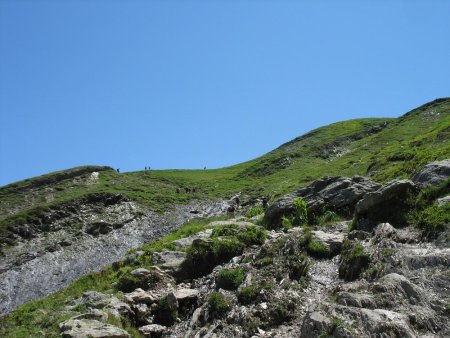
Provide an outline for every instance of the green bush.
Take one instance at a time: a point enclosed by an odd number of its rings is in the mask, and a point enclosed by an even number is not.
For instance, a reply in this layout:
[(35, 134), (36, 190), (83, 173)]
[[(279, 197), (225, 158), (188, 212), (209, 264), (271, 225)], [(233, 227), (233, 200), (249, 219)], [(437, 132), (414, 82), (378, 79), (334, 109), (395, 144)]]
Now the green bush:
[(323, 244), (317, 241), (313, 238), (311, 230), (307, 227), (305, 227), (305, 230), (300, 242), (301, 244), (311, 256), (318, 258), (327, 258), (331, 256), (332, 256), (332, 254), (328, 248)]
[(249, 226), (243, 227), (236, 225), (229, 225), (224, 227), (214, 229), (212, 236), (213, 238), (222, 237), (234, 237), (247, 246), (252, 245), (260, 245), (264, 243), (267, 236), (267, 232), (264, 228), (257, 226)]
[(317, 224), (323, 226), (323, 225), (327, 225), (331, 223), (337, 222), (341, 220), (341, 218), (339, 215), (332, 211), (328, 210), (326, 210), (319, 216), (316, 219)]
[(301, 198), (296, 198), (293, 202), (293, 225), (297, 226), (301, 226), (302, 225), (307, 224), (308, 220), (307, 207), (307, 202)]
[(230, 308), (231, 307), (229, 303), (225, 298), (220, 292), (212, 292), (209, 296), (207, 301), (209, 314), (214, 318), (219, 318), (223, 316)]
[(410, 216), (424, 233), (428, 237), (433, 237), (435, 236), (447, 228), (450, 223), (450, 204), (448, 203), (438, 207), (437, 202), (432, 205), (428, 207), (421, 211), (416, 211)]
[(245, 279), (246, 275), (242, 268), (231, 268), (229, 269), (222, 269), (219, 273), (216, 278), (216, 284), (217, 288), (222, 288), (228, 290), (235, 290), (240, 286)]
[(300, 254), (299, 256), (293, 256), (288, 258), (287, 260), (287, 264), (289, 271), (289, 278), (293, 280), (299, 280), (303, 277), (307, 276), (311, 263), (309, 258), (304, 254)]
[(176, 305), (171, 303), (167, 296), (162, 298), (161, 298), (158, 303), (158, 309), (156, 315), (156, 321), (161, 324), (166, 325), (170, 325), (174, 324), (178, 316), (178, 311)]
[(282, 221), (282, 229), (286, 232), (293, 227), (291, 220), (287, 217), (286, 216), (282, 216), (281, 223)]
[(238, 300), (240, 304), (246, 305), (251, 303), (255, 301), (260, 293), (261, 289), (261, 287), (257, 284), (253, 283), (245, 287), (240, 288), (237, 295)]
[(124, 292), (131, 292), (138, 288), (146, 289), (148, 287), (148, 283), (147, 280), (141, 277), (134, 276), (130, 274), (125, 274), (120, 277), (119, 278), (116, 285), (117, 290)]
[(272, 326), (277, 326), (292, 319), (294, 314), (295, 306), (293, 303), (289, 302), (282, 302), (275, 304), (271, 309), (269, 314), (269, 318), (270, 324), (274, 325)]
[(260, 215), (264, 213), (264, 210), (262, 206), (257, 206), (249, 209), (246, 214), (246, 217), (251, 218), (255, 216), (256, 216)]
[(391, 248), (383, 248), (382, 251), (382, 256), (386, 258), (393, 256), (395, 253), (395, 249)]
[(182, 270), (191, 278), (195, 278), (203, 276), (211, 272), (215, 266), (227, 262), (232, 258), (239, 255), (243, 252), (245, 245), (235, 238), (227, 239), (212, 238), (214, 239), (206, 241), (202, 240), (195, 240), (187, 252), (187, 256), (182, 266)]

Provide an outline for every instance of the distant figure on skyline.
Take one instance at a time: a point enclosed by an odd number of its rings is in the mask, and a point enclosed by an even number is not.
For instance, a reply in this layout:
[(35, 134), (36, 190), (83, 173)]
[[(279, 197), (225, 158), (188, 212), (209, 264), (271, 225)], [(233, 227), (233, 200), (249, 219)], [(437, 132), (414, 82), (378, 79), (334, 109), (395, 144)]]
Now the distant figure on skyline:
[(120, 173), (120, 168), (117, 168), (117, 172)]
[(204, 166), (204, 170), (206, 170), (206, 166)]

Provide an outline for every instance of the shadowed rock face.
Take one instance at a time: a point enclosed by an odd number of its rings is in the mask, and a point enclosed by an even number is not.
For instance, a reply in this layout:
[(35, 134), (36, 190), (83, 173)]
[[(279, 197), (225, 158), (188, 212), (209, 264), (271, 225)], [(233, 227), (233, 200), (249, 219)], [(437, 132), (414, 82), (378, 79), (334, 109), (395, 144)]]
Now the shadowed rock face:
[(402, 217), (401, 211), (405, 207), (408, 194), (409, 193), (416, 191), (416, 186), (411, 180), (395, 180), (390, 182), (381, 188), (374, 192), (369, 193), (361, 200), (356, 205), (355, 215), (359, 222), (357, 228), (368, 230), (373, 226), (381, 222), (389, 222), (395, 225), (401, 226), (405, 225), (405, 221)]
[(283, 215), (289, 215), (292, 211), (293, 201), (297, 198), (303, 198), (308, 204), (308, 212), (313, 213), (325, 209), (338, 211), (347, 215), (352, 214), (356, 204), (365, 194), (379, 189), (381, 185), (372, 181), (367, 178), (359, 176), (355, 176), (351, 178), (345, 177), (326, 177), (316, 181), (304, 188), (295, 191), (280, 198), (272, 205), (268, 208), (265, 215), (264, 222), (271, 224), (278, 222)]

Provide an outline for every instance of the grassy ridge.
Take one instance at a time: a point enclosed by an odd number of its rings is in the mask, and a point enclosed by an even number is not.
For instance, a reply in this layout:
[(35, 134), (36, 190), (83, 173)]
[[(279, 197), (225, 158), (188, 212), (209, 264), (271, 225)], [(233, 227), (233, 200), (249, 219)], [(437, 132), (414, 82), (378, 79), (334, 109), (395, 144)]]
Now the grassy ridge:
[[(0, 188), (0, 235), (9, 227), (14, 226), (19, 214), (33, 212), (33, 208), (44, 208), (73, 199), (81, 198), (87, 194), (102, 192), (122, 194), (142, 205), (158, 211), (199, 198), (226, 198), (241, 190), (251, 197), (269, 196), (274, 197), (323, 176), (344, 175), (367, 175), (378, 181), (384, 182), (397, 177), (408, 177), (429, 161), (448, 158), (450, 151), (450, 99), (439, 99), (424, 105), (396, 119), (360, 119), (341, 122), (319, 128), (299, 137), (256, 159), (230, 167), (210, 170), (158, 170), (134, 172), (120, 174), (113, 170), (102, 167), (98, 181), (94, 184), (87, 183), (93, 169), (83, 171), (77, 176), (64, 177), (64, 172), (55, 173), (19, 182)], [(195, 187), (197, 192), (187, 194), (183, 192), (185, 187)], [(36, 181), (50, 183), (38, 185)], [(25, 191), (24, 186), (30, 187)]]

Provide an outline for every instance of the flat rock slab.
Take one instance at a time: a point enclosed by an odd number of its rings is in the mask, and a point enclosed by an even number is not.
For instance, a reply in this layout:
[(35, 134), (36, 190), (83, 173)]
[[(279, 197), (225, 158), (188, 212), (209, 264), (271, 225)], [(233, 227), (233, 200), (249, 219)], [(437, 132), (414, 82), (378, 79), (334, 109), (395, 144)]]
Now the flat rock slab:
[(194, 299), (198, 297), (199, 293), (200, 292), (196, 289), (192, 289), (184, 288), (183, 289), (179, 289), (173, 293), (178, 301), (181, 301), (189, 299)]
[(206, 239), (210, 237), (211, 237), (213, 231), (212, 229), (208, 229), (206, 230), (198, 233), (188, 237), (183, 238), (173, 241), (174, 245), (178, 248), (182, 248), (191, 245), (195, 239)]
[(167, 331), (167, 328), (161, 325), (155, 324), (151, 324), (149, 325), (143, 326), (138, 329), (141, 334), (145, 337), (159, 337)]
[(316, 241), (326, 246), (330, 253), (338, 253), (340, 250), (345, 237), (342, 233), (330, 233), (319, 230), (315, 231), (312, 231), (313, 236)]
[(128, 303), (140, 303), (151, 304), (156, 302), (159, 300), (160, 296), (152, 292), (147, 292), (140, 288), (139, 288), (134, 291), (133, 292), (124, 294), (125, 297)]
[(164, 251), (162, 252), (157, 252), (153, 253), (152, 260), (153, 263), (161, 266), (162, 269), (167, 269), (172, 270), (177, 268), (182, 264), (185, 259), (187, 254), (185, 252), (173, 251)]
[(60, 329), (62, 332), (62, 337), (67, 338), (130, 338), (131, 336), (124, 330), (112, 325), (103, 323), (97, 320), (85, 319), (70, 319), (60, 324)]
[(256, 226), (255, 224), (250, 222), (237, 220), (228, 220), (226, 221), (214, 221), (208, 224), (207, 226), (210, 227), (227, 226), (236, 225), (240, 227), (252, 226)]

